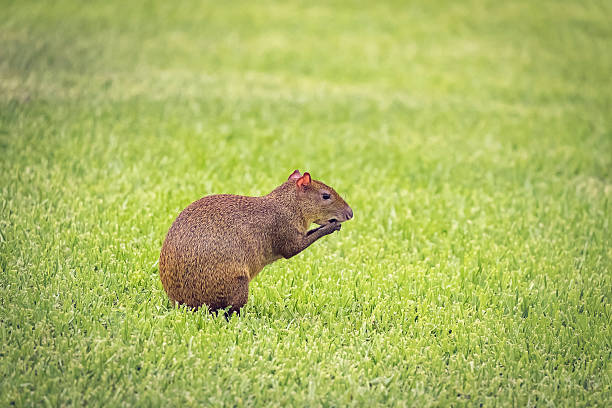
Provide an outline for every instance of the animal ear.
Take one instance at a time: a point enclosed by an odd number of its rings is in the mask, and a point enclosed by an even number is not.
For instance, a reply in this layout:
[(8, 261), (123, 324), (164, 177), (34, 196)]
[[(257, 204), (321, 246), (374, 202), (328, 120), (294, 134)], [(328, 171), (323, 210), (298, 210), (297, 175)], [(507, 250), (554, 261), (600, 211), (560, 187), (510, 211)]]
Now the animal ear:
[(306, 171), (302, 177), (298, 179), (297, 184), (297, 186), (301, 187), (302, 186), (308, 186), (311, 182), (311, 178), (309, 173), (307, 172)]
[(302, 174), (297, 169), (289, 176), (288, 180), (297, 180), (301, 178), (302, 176)]

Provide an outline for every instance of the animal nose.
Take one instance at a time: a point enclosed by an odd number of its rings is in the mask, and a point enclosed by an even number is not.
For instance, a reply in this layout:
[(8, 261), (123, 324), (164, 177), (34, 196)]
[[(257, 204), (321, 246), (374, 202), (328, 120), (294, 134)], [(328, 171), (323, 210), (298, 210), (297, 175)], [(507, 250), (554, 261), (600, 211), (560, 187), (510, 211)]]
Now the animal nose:
[(345, 213), (347, 221), (348, 220), (349, 220), (353, 218), (353, 212), (351, 208), (349, 207), (346, 211)]

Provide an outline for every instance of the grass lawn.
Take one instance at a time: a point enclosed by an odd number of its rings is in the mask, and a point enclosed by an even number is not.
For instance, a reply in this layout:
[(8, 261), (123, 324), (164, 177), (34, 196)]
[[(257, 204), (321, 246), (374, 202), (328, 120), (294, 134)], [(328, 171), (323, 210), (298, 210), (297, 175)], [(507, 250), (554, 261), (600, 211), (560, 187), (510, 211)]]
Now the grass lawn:
[[(0, 28), (0, 406), (187, 406), (612, 406), (612, 215), (612, 1), (602, 1), (270, 2), (135, 1), (55, 2), (2, 1)], [(156, 265), (165, 234), (177, 214), (192, 201), (214, 192), (262, 196), (281, 184), (296, 167), (334, 187), (354, 209), (355, 218), (296, 257), (271, 264), (251, 283), (249, 301), (242, 315), (229, 320), (172, 306), (161, 286)]]

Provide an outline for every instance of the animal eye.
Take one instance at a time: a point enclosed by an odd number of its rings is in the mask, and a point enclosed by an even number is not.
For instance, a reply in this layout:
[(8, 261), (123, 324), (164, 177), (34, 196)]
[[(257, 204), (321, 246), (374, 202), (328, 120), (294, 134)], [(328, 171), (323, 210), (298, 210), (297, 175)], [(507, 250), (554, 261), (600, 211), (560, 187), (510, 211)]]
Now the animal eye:
[(331, 198), (330, 194), (326, 193), (323, 193), (322, 196), (323, 199), (327, 200)]

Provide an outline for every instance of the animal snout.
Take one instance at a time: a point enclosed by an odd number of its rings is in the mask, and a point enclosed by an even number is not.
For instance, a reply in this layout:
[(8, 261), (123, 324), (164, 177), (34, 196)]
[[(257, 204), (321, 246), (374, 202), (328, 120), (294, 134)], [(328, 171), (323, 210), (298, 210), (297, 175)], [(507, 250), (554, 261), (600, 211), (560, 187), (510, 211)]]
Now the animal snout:
[(352, 219), (353, 217), (353, 212), (351, 208), (349, 206), (347, 210), (345, 210), (345, 219), (348, 220)]

